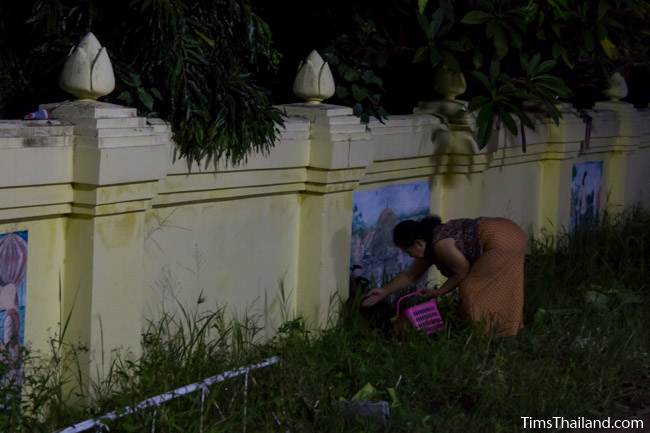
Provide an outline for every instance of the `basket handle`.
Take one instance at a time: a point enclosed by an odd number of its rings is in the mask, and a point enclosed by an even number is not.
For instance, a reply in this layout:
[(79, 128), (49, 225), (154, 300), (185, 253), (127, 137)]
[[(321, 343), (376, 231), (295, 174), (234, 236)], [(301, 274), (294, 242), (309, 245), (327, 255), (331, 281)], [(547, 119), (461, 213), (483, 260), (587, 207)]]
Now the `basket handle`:
[(403, 296), (398, 299), (396, 306), (396, 315), (395, 319), (399, 319), (400, 309), (400, 305), (401, 301), (407, 298), (414, 296), (420, 296), (422, 295), (421, 290), (418, 290)]

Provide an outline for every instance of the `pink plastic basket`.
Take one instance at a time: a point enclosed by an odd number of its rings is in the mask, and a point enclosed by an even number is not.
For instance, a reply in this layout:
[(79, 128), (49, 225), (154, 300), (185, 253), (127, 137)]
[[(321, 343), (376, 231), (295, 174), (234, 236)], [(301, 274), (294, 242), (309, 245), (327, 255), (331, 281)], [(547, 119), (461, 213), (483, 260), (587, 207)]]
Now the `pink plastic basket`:
[[(426, 335), (430, 335), (435, 332), (438, 332), (444, 329), (444, 324), (435, 300), (431, 299), (420, 304), (408, 308), (402, 313), (407, 317), (414, 328), (425, 333)], [(398, 298), (396, 309), (397, 310), (396, 319), (399, 319), (400, 313), (400, 304), (402, 300), (414, 296), (420, 295), (420, 292), (414, 292)]]

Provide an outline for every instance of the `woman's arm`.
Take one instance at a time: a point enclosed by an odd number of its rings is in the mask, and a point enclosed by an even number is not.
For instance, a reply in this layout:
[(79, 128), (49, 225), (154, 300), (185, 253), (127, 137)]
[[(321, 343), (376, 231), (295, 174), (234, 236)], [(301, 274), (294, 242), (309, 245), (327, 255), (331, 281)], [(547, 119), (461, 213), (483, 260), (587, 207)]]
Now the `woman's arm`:
[(456, 246), (453, 238), (446, 238), (435, 243), (433, 247), (433, 251), (438, 261), (448, 269), (452, 273), (444, 284), (439, 289), (426, 292), (435, 297), (444, 295), (455, 289), (459, 284), (467, 275), (470, 269), (470, 264), (462, 253)]
[(405, 288), (409, 285), (418, 280), (431, 265), (429, 262), (423, 259), (414, 259), (410, 266), (406, 270), (399, 274), (383, 287), (370, 290), (362, 302), (362, 306), (368, 307), (374, 305), (389, 295)]
[(399, 274), (382, 288), (387, 291), (387, 295), (389, 295), (400, 290), (404, 289), (409, 285), (417, 281), (426, 271), (431, 265), (429, 262), (423, 259), (414, 259), (410, 266), (406, 270)]

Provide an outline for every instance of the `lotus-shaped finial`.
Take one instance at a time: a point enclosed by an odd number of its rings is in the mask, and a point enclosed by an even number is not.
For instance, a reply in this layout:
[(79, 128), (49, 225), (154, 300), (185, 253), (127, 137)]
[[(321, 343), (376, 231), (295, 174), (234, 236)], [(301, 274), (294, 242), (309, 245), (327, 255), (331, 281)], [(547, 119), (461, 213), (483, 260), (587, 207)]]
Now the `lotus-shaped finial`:
[(317, 104), (333, 96), (335, 91), (335, 86), (333, 77), (329, 66), (314, 49), (309, 55), (305, 61), (301, 62), (297, 75), (294, 82), (293, 90), (295, 95), (305, 100), (309, 103)]
[(90, 99), (95, 100), (112, 92), (115, 86), (115, 79), (112, 65), (106, 50), (92, 33), (88, 33), (82, 39), (79, 44), (72, 49), (63, 67), (60, 78), (60, 88), (80, 99)]
[(628, 88), (626, 82), (624, 78), (619, 72), (615, 72), (608, 80), (608, 88), (604, 92), (605, 96), (607, 96), (610, 101), (618, 101), (628, 96)]
[(443, 65), (438, 67), (434, 75), (434, 90), (441, 95), (447, 100), (455, 100), (457, 96), (463, 94), (466, 90), (466, 81), (463, 73), (459, 71), (454, 71)]

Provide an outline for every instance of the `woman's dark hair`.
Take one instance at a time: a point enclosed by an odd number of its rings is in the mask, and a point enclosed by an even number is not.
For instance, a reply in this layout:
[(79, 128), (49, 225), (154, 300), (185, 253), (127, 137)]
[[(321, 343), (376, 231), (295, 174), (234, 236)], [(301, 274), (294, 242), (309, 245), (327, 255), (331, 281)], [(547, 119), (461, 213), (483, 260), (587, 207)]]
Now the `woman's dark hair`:
[(413, 245), (416, 240), (420, 239), (428, 242), (431, 238), (433, 229), (441, 223), (441, 218), (435, 215), (428, 216), (419, 221), (409, 220), (402, 221), (394, 227), (393, 234), (393, 240), (395, 245), (401, 248), (407, 248)]

